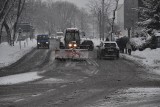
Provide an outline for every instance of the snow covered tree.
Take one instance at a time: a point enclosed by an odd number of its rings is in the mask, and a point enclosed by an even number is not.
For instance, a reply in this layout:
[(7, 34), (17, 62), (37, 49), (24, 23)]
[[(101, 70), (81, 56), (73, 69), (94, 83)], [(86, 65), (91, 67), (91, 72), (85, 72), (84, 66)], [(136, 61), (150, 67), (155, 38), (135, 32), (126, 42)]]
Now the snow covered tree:
[(142, 0), (143, 4), (143, 7), (140, 7), (139, 12), (140, 10), (140, 20), (138, 24), (143, 27), (148, 31), (156, 30), (160, 30), (160, 10), (159, 12), (160, 8), (160, 1), (158, 0)]

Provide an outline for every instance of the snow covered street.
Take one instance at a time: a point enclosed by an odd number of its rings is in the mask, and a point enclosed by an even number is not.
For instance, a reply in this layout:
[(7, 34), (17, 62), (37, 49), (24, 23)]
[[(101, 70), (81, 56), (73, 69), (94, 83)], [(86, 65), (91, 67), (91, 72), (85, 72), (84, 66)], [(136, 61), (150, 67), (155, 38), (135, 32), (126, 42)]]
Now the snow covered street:
[[(7, 106), (12, 103), (19, 106), (23, 105), (24, 106), (37, 107), (40, 105), (47, 107), (60, 105), (68, 107), (75, 105), (75, 103), (81, 107), (129, 107), (127, 106), (136, 107), (151, 107), (149, 106), (155, 107), (160, 104), (159, 99), (160, 95), (159, 94), (160, 90), (159, 85), (159, 69), (160, 59), (159, 55), (160, 49), (147, 49), (143, 51), (135, 51), (131, 53), (133, 55), (121, 54), (120, 59), (116, 60), (100, 60), (96, 58), (96, 53), (97, 45), (99, 45), (100, 41), (96, 39), (93, 40), (95, 49), (89, 52), (90, 57), (88, 60), (79, 62), (75, 61), (58, 61), (54, 60), (54, 52), (53, 50), (57, 47), (58, 43), (54, 38), (51, 42), (51, 46), (54, 46), (49, 49), (32, 49), (37, 45), (35, 40), (32, 45), (25, 48), (24, 47), (20, 50), (18, 46), (14, 52), (10, 51), (6, 54), (4, 53), (2, 54), (9, 59), (5, 60), (1, 55), (1, 61), (6, 66), (0, 70), (1, 74), (6, 73), (11, 74), (9, 75), (0, 77), (0, 93), (2, 93), (2, 97), (0, 97), (0, 105)], [(29, 52), (26, 57), (25, 57), (19, 62), (12, 66), (7, 67), (8, 64), (14, 63), (12, 59), (13, 55), (15, 61), (19, 60), (24, 55)], [(9, 49), (10, 47), (6, 44), (1, 44), (0, 47), (2, 49)], [(83, 103), (79, 102), (83, 101)]]

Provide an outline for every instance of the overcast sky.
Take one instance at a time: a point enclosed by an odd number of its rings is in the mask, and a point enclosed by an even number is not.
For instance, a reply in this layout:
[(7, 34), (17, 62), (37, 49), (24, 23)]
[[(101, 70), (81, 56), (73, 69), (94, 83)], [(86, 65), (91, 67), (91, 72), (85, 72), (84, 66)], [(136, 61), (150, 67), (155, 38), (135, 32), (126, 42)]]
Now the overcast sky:
[[(79, 7), (82, 8), (82, 7), (86, 8), (86, 4), (87, 5), (89, 0), (52, 0), (55, 1), (67, 1), (71, 2), (75, 4)], [(122, 4), (122, 1), (124, 0), (120, 0), (119, 3)]]

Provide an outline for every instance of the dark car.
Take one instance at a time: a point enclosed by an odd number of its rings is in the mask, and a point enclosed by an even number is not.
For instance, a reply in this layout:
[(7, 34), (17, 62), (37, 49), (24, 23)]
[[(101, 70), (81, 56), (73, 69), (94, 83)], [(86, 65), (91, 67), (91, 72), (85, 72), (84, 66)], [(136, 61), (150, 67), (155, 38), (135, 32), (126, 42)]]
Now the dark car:
[(37, 35), (37, 49), (44, 48), (48, 48), (49, 50), (49, 44), (50, 44), (49, 40), (49, 36), (47, 35)]
[(81, 45), (81, 49), (87, 49), (91, 51), (94, 49), (94, 44), (92, 40), (84, 40)]
[(97, 58), (101, 59), (104, 58), (114, 58), (118, 59), (119, 57), (119, 48), (116, 42), (110, 41), (104, 41), (106, 42), (101, 42), (99, 46), (96, 47), (98, 47), (97, 54)]

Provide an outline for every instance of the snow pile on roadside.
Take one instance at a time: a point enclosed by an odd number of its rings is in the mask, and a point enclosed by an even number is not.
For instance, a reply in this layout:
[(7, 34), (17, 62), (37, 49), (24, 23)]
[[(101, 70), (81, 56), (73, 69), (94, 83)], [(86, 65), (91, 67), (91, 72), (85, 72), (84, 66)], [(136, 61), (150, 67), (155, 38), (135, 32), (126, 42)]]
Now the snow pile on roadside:
[(42, 78), (42, 76), (40, 76), (36, 73), (38, 72), (28, 72), (30, 73), (25, 73), (13, 75), (10, 76), (0, 77), (0, 85), (11, 85), (21, 83), (32, 81)]
[(140, 46), (144, 43), (145, 43), (146, 40), (143, 38), (131, 38), (131, 40), (130, 40), (132, 44), (134, 44), (136, 46)]
[[(36, 40), (32, 40), (32, 41), (28, 39), (28, 45), (26, 41), (22, 41), (21, 44), (22, 46), (20, 50), (19, 42), (14, 44), (16, 45), (12, 47), (7, 44), (9, 43), (4, 43), (0, 44), (0, 67), (2, 67), (7, 66), (17, 61), (18, 60), (27, 53), (34, 47), (36, 46)], [(26, 46), (26, 47), (23, 46), (27, 45)]]
[(131, 56), (124, 54), (121, 56), (126, 58), (129, 59), (139, 62), (138, 63), (147, 67), (150, 68), (151, 71), (154, 71), (152, 72), (160, 75), (160, 48), (155, 49), (151, 50), (152, 49), (148, 48), (143, 51), (138, 51), (140, 50), (134, 51), (132, 51), (132, 55)]

